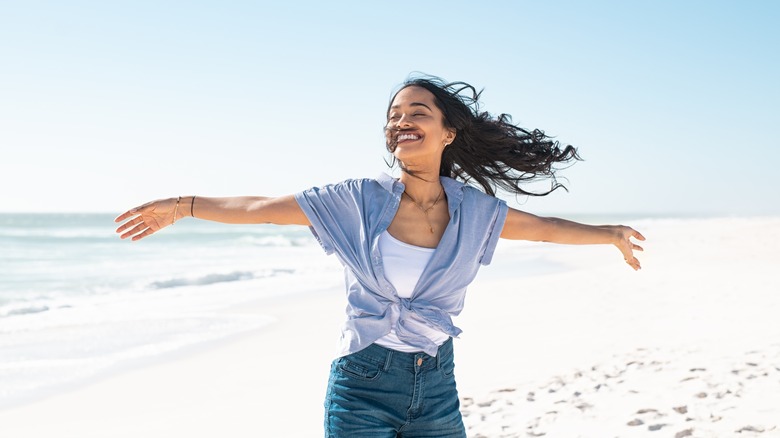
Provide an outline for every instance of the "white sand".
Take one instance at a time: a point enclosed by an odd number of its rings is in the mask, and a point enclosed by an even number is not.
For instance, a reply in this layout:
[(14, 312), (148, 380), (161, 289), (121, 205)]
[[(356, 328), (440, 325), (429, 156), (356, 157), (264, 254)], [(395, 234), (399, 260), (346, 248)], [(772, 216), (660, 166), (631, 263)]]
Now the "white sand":
[[(468, 310), (461, 323), (466, 335), (459, 352), (463, 410), (470, 436), (630, 437), (652, 436), (683, 437), (780, 436), (780, 243), (780, 219), (752, 220), (645, 221), (636, 225), (647, 236), (646, 252), (640, 256), (644, 269), (637, 273), (602, 262), (612, 254), (600, 255), (600, 248), (544, 248), (548, 257), (579, 268), (562, 274), (528, 278), (508, 289), (505, 281), (484, 281), (479, 285), (484, 297), (472, 292)], [(502, 343), (508, 355), (501, 355), (494, 347)], [(512, 248), (507, 253), (526, 249)]]
[[(641, 259), (644, 269), (637, 274), (624, 265), (618, 251), (607, 247), (571, 247), (502, 241), (492, 267), (485, 268), (469, 292), (465, 313), (455, 321), (465, 332), (455, 345), (458, 379), (465, 421), (471, 437), (639, 437), (644, 436), (677, 437), (780, 437), (780, 218), (671, 221), (644, 221), (633, 224), (648, 237)], [(119, 372), (85, 386), (0, 413), (0, 437), (321, 437), (322, 399), (344, 305), (340, 289), (319, 293), (268, 300), (234, 311), (275, 315), (280, 322), (260, 331), (204, 348), (161, 358), (157, 363)]]

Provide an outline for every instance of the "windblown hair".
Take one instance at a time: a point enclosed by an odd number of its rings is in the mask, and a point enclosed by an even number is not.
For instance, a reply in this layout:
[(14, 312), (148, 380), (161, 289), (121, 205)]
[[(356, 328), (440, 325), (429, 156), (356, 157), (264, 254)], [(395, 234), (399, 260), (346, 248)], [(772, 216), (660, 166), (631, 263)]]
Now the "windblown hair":
[[(556, 179), (554, 165), (581, 160), (575, 148), (569, 144), (562, 150), (558, 142), (537, 129), (530, 131), (513, 124), (510, 115), (504, 114), (494, 117), (478, 108), (481, 92), (465, 82), (447, 83), (438, 77), (426, 76), (407, 79), (391, 98), (388, 110), (398, 92), (410, 86), (422, 87), (434, 95), (435, 104), (443, 113), (445, 127), (456, 130), (455, 140), (443, 150), (439, 174), (481, 187), (487, 194), (495, 196), (497, 188), (511, 193), (535, 196), (544, 196), (559, 188), (568, 189)], [(550, 179), (550, 189), (539, 193), (525, 190), (521, 185), (544, 179)], [(393, 153), (398, 144), (388, 135), (387, 150)], [(400, 163), (402, 171), (413, 174)]]

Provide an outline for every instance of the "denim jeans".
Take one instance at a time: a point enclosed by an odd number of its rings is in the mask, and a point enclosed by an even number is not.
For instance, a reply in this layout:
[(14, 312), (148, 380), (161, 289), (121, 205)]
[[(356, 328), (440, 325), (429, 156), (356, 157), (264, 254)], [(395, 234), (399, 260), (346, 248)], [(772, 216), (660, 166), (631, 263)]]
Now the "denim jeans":
[(451, 338), (440, 347), (435, 357), (422, 353), (402, 353), (373, 344), (361, 351), (333, 360), (325, 403), (325, 438), (337, 438), (354, 437), (364, 438), (430, 437), (465, 438), (466, 434), (459, 409), (459, 403), (454, 376), (453, 347)]

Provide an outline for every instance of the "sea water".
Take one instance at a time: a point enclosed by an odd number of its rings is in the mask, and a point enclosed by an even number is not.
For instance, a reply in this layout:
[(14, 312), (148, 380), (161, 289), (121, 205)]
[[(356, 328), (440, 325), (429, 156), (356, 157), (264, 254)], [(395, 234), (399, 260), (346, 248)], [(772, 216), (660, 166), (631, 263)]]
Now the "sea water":
[[(111, 214), (0, 214), (0, 409), (14, 406), (130, 364), (199, 344), (258, 329), (274, 322), (273, 316), (239, 311), (242, 304), (284, 294), (294, 297), (296, 293), (342, 287), (343, 275), (335, 257), (326, 257), (306, 226), (230, 225), (186, 219), (140, 241), (120, 240)], [(490, 267), (483, 275), (500, 278), (506, 276), (543, 275), (569, 269), (554, 249), (525, 242), (502, 242)], [(573, 218), (596, 224), (593, 218)]]
[(138, 242), (118, 239), (112, 214), (0, 214), (0, 408), (9, 407), (109, 371), (121, 365), (263, 327), (273, 321), (272, 317), (237, 311), (241, 304), (280, 294), (292, 294), (325, 287), (335, 287), (342, 278), (338, 264), (326, 257), (306, 227), (263, 225), (227, 225), (202, 221), (184, 220)]

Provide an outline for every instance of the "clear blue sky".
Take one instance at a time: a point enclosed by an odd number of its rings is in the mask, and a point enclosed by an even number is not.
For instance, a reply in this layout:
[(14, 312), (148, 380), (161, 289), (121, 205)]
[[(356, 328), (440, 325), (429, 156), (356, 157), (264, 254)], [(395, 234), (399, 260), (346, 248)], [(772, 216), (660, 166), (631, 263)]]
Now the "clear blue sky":
[(586, 160), (563, 172), (571, 190), (540, 199), (522, 199), (519, 207), (535, 213), (780, 214), (779, 182), (780, 144), (780, 1), (744, 1), (572, 2), (474, 1), (372, 2), (136, 1), (117, 2), (47, 1), (2, 2), (0, 18), (0, 211), (81, 211), (118, 212), (151, 199), (179, 195), (279, 195), (352, 177), (373, 176), (386, 169), (382, 129), (389, 93), (412, 72), (421, 71), (483, 87), (484, 110), (509, 113), (522, 126), (542, 129), (564, 143), (576, 145)]

